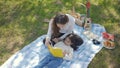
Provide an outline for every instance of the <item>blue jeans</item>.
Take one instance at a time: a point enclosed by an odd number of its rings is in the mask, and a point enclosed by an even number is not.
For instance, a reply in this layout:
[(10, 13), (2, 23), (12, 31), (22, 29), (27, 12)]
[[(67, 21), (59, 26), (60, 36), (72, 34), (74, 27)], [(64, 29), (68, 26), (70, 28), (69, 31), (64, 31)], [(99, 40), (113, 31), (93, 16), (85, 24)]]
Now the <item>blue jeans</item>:
[(50, 54), (48, 54), (44, 59), (39, 62), (39, 64), (34, 68), (56, 68), (63, 62), (63, 58), (61, 58), (55, 57)]

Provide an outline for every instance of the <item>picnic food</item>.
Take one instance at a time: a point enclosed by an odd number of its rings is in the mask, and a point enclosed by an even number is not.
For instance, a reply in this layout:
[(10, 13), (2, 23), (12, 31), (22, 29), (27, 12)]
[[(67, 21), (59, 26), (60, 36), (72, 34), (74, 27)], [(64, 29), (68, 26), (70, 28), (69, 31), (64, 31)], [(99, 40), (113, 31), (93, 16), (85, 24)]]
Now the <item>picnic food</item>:
[(108, 32), (103, 32), (102, 34), (104, 39), (105, 39), (109, 40), (114, 41), (114, 35), (112, 34), (106, 33)]
[(83, 34), (89, 39), (98, 39), (99, 37), (99, 36), (90, 31), (84, 31)]
[(114, 42), (110, 41), (106, 40), (108, 41), (104, 41), (103, 43), (105, 48), (111, 49), (115, 48), (115, 46)]

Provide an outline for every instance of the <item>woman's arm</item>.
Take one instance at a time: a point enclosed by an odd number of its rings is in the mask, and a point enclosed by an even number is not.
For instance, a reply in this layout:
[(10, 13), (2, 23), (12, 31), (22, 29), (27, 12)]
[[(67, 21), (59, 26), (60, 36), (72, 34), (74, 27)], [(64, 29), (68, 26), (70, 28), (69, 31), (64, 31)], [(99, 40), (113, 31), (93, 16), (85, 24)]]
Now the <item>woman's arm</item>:
[(53, 19), (51, 19), (49, 23), (48, 31), (47, 34), (45, 43), (47, 46), (50, 42), (51, 37), (52, 33), (52, 25)]
[(53, 19), (51, 19), (49, 23), (48, 31), (47, 34), (47, 38), (51, 38), (52, 33), (53, 31), (52, 32), (52, 27)]

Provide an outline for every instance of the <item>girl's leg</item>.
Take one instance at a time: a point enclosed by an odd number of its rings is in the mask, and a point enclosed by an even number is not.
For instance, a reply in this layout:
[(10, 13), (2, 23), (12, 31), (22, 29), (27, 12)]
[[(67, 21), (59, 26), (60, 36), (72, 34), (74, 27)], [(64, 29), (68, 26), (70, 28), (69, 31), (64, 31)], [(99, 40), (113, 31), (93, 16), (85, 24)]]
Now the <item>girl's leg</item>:
[(49, 55), (47, 55), (44, 59), (39, 62), (37, 66), (34, 67), (36, 68), (42, 68), (48, 64), (51, 60), (52, 57), (50, 53)]
[(57, 58), (55, 57), (51, 60), (52, 61), (48, 63), (45, 67), (46, 68), (56, 68), (62, 64), (63, 60), (62, 58)]

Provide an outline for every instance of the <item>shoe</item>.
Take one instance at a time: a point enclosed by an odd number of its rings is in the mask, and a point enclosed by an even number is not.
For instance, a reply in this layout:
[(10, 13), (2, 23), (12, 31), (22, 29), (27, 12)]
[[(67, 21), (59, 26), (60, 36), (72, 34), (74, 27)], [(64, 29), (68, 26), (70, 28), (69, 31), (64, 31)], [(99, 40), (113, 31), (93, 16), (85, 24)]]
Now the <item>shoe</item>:
[(101, 43), (97, 40), (95, 39), (92, 40), (93, 44), (98, 45)]

